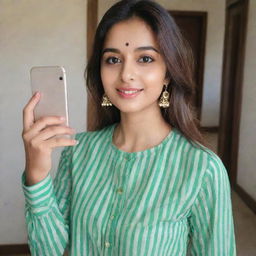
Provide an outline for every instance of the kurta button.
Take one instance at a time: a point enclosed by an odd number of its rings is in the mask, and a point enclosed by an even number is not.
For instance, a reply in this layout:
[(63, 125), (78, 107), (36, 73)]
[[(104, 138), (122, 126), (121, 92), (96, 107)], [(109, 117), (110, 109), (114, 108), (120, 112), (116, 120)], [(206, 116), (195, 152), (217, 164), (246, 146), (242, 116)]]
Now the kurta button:
[(105, 242), (105, 247), (109, 248), (110, 247), (110, 243), (109, 242)]
[(118, 188), (117, 192), (120, 194), (124, 193), (123, 192), (123, 189), (122, 188)]
[(116, 216), (112, 215), (110, 217), (111, 220), (115, 218), (114, 217)]

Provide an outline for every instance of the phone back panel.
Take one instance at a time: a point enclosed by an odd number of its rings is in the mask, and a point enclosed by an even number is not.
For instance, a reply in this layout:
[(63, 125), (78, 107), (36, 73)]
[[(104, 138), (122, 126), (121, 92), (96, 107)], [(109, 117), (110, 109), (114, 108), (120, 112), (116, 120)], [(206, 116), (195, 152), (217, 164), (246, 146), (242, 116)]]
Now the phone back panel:
[(36, 106), (34, 110), (34, 115), (35, 121), (44, 116), (62, 116), (66, 117), (66, 121), (65, 125), (68, 125), (68, 112), (67, 99), (66, 76), (65, 70), (63, 67), (55, 66), (47, 66), (43, 67), (33, 67), (30, 71), (31, 81), (32, 95), (37, 91), (41, 92), (41, 97), (39, 102)]

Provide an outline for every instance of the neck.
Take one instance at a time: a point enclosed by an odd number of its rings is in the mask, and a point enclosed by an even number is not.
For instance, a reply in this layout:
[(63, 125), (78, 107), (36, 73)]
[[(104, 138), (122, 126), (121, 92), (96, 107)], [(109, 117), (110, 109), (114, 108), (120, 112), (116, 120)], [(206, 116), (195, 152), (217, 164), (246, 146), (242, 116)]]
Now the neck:
[(118, 148), (123, 150), (129, 152), (141, 151), (154, 146), (160, 144), (163, 139), (169, 134), (171, 130), (171, 126), (166, 122), (162, 116), (159, 107), (153, 111), (154, 113), (121, 113), (121, 119), (120, 123), (116, 128), (113, 135), (113, 142)]

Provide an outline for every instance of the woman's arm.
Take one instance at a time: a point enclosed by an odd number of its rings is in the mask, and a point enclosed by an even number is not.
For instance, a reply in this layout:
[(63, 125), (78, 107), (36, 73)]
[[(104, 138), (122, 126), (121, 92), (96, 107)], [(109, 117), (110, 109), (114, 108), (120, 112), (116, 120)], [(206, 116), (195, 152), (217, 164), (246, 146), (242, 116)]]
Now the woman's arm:
[(44, 179), (35, 185), (29, 186), (25, 186), (25, 171), (22, 176), (22, 185), (25, 197), (25, 215), (28, 234), (28, 241), (30, 249), (32, 255), (53, 255), (55, 256), (62, 255), (69, 242), (69, 218), (70, 204), (71, 182), (71, 165), (70, 163), (72, 147), (67, 147), (62, 151), (57, 172), (53, 182), (50, 174)]
[(236, 249), (234, 229), (231, 198), (230, 189), (230, 185), (226, 169), (219, 157), (216, 155), (212, 157), (209, 155), (209, 163), (204, 177), (202, 186), (198, 195), (191, 209), (191, 214), (189, 221), (191, 229), (190, 236), (190, 245), (188, 255), (197, 256), (236, 256)]

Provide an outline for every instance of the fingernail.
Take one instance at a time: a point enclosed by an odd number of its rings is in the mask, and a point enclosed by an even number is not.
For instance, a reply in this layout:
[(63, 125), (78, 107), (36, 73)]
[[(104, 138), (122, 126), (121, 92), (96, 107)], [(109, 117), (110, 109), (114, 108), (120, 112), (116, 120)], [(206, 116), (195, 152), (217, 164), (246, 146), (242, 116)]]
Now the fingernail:
[(39, 96), (39, 92), (36, 92), (34, 96), (37, 97)]
[(60, 120), (64, 121), (65, 119), (66, 118), (62, 116), (58, 118), (60, 118)]
[(77, 140), (73, 140), (75, 144), (75, 145), (79, 144), (79, 141)]

